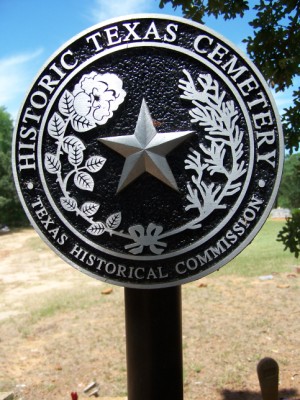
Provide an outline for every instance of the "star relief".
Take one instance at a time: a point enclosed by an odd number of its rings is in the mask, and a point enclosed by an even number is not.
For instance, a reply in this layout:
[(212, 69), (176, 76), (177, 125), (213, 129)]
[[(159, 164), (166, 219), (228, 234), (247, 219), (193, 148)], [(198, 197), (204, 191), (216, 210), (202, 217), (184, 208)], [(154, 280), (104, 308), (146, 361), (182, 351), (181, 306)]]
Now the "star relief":
[(125, 157), (125, 161), (117, 190), (117, 194), (124, 189), (131, 183), (146, 172), (150, 174), (168, 186), (177, 191), (179, 190), (176, 181), (168, 163), (166, 156), (175, 148), (192, 135), (194, 131), (171, 132), (163, 133), (157, 132), (155, 128), (147, 105), (145, 99), (143, 99), (140, 110), (135, 129), (133, 135), (127, 135), (99, 138), (98, 140), (116, 152)]

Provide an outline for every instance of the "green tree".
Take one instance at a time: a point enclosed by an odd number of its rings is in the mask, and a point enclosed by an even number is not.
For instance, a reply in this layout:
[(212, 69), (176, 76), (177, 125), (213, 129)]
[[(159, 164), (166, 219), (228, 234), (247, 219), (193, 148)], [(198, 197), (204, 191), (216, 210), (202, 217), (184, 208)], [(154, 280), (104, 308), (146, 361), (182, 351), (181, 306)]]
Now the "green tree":
[[(251, 11), (255, 16), (249, 23), (253, 30), (253, 35), (243, 39), (247, 46), (247, 53), (260, 70), (270, 86), (278, 92), (294, 86), (295, 80), (300, 74), (300, 54), (299, 50), (300, 36), (300, 4), (298, 0), (255, 0), (251, 1), (245, 0), (159, 0), (161, 9), (170, 2), (174, 9), (181, 6), (183, 15), (187, 18), (203, 23), (207, 16), (222, 17), (226, 20), (244, 16)], [(286, 146), (290, 153), (299, 150), (300, 136), (300, 87), (293, 92), (291, 106), (283, 111), (282, 120)], [(299, 236), (300, 226), (300, 219), (298, 214), (294, 213), (292, 219), (288, 221), (278, 238), (298, 257), (300, 252), (294, 250), (300, 247), (300, 240)], [(300, 174), (300, 162), (299, 158), (295, 167), (298, 178)], [(299, 179), (296, 186), (299, 186)], [(297, 231), (298, 235), (294, 236)]]
[(9, 113), (7, 113), (4, 107), (0, 107), (0, 224), (6, 224), (14, 226), (19, 226), (28, 223), (23, 210), (21, 206), (14, 186), (11, 167), (11, 145), (12, 139), (13, 123)]
[(278, 200), (278, 206), (286, 208), (295, 209), (300, 206), (300, 184), (299, 186), (300, 178), (300, 171), (299, 166), (300, 154), (294, 154), (286, 157), (284, 167), (281, 185), (280, 186)]
[(300, 158), (300, 154), (293, 154), (285, 160), (282, 182), (280, 188), (278, 201), (280, 206), (294, 209), (292, 214), (292, 218), (288, 218), (286, 224), (279, 233), (278, 238), (285, 246), (285, 250), (288, 249), (297, 257), (299, 257), (300, 251), (300, 208), (299, 210), (300, 202), (300, 170), (299, 166)]
[(278, 240), (282, 242), (285, 246), (285, 250), (288, 249), (298, 258), (300, 253), (300, 210), (295, 210), (293, 214), (293, 218), (288, 218), (287, 221), (285, 225), (279, 233), (278, 238)]

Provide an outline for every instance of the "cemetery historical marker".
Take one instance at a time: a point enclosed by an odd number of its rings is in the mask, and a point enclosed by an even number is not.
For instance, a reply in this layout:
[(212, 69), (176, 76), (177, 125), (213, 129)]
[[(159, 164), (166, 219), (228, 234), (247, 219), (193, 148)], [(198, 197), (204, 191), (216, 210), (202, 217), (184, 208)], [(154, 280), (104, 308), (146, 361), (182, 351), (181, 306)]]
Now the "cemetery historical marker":
[(250, 243), (268, 216), (278, 190), (283, 160), (283, 141), (278, 115), (266, 84), (253, 64), (230, 43), (207, 27), (184, 19), (167, 16), (142, 14), (111, 20), (83, 32), (60, 48), (39, 74), (28, 94), (16, 124), (13, 157), (14, 175), (19, 194), (30, 221), (41, 236), (63, 259), (78, 269), (94, 277), (130, 288), (156, 288), (172, 286), (197, 279), (223, 266)]

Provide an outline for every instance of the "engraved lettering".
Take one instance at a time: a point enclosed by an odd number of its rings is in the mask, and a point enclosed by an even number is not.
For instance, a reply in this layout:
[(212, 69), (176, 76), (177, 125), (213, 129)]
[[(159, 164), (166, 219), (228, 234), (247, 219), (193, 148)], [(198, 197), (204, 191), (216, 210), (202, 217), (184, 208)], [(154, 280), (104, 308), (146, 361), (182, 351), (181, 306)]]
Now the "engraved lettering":
[[(194, 47), (197, 52), (201, 54), (206, 53), (207, 53), (207, 41), (209, 45), (212, 45), (213, 41), (213, 39), (205, 35), (200, 35), (195, 39), (194, 43)], [(203, 48), (200, 47), (200, 42), (201, 44), (202, 47), (203, 45)], [(201, 42), (204, 42), (204, 44), (202, 43)]]
[(55, 63), (53, 64), (49, 67), (49, 69), (54, 71), (61, 79), (65, 77), (66, 75), (66, 73), (60, 70)]
[(212, 60), (217, 64), (219, 64), (221, 63), (224, 56), (224, 55), (228, 54), (228, 49), (227, 49), (219, 43), (218, 42), (216, 46), (212, 52), (208, 54), (208, 58)]
[(103, 50), (103, 48), (99, 41), (101, 40), (101, 36), (99, 32), (96, 32), (96, 33), (92, 35), (87, 37), (86, 40), (89, 44), (91, 41), (95, 48), (95, 51), (98, 52), (102, 50)]
[(185, 274), (187, 270), (185, 267), (185, 265), (184, 261), (181, 261), (177, 263), (175, 267), (176, 273), (180, 275)]
[(40, 197), (41, 196), (39, 196), (37, 201), (31, 204), (32, 208), (36, 208), (38, 206), (42, 207), (43, 205), (42, 201)]
[(178, 25), (174, 24), (168, 24), (166, 28), (167, 34), (164, 35), (163, 40), (166, 42), (170, 42), (170, 43), (174, 42), (177, 38), (177, 35)]
[(114, 26), (110, 28), (103, 30), (106, 32), (107, 38), (108, 43), (106, 44), (109, 46), (115, 45), (121, 43), (121, 39), (122, 40), (119, 36), (118, 26)]
[(71, 58), (72, 61), (73, 54), (71, 50), (69, 50), (62, 54), (60, 61), (61, 61), (61, 63), (62, 67), (67, 70), (71, 70), (75, 68), (78, 63), (78, 60), (76, 60), (72, 63), (66, 61), (66, 58)]
[(27, 130), (27, 128), (23, 126), (22, 126), (20, 130), (20, 137), (23, 139), (30, 139), (28, 140), (32, 141), (36, 140), (37, 133), (37, 129), (36, 129), (32, 127)]
[(76, 257), (77, 258), (79, 258), (79, 256), (83, 251), (83, 250), (80, 246), (79, 247), (76, 243), (73, 248), (70, 252), (70, 254)]
[(242, 82), (237, 84), (237, 85), (241, 91), (244, 96), (248, 96), (250, 92), (254, 90), (255, 89), (259, 88), (259, 85), (255, 78), (251, 75), (249, 78)]
[(276, 150), (272, 150), (274, 151), (264, 154), (259, 154), (258, 157), (258, 161), (264, 161), (268, 163), (274, 168), (275, 168), (276, 162)]
[(25, 170), (31, 169), (35, 170), (36, 168), (36, 162), (35, 147), (35, 143), (29, 144), (25, 144), (21, 142), (18, 145), (18, 166), (20, 171)]
[(33, 108), (41, 109), (43, 108), (47, 105), (48, 99), (47, 95), (44, 92), (40, 91), (36, 91), (31, 95), (30, 102)]
[(82, 250), (81, 256), (80, 259), (79, 257), (80, 261), (85, 262), (87, 255), (88, 257), (88, 252), (84, 250)]
[(250, 225), (250, 221), (251, 223), (256, 218), (256, 214), (260, 209), (263, 201), (259, 199), (255, 196), (252, 196), (251, 200), (246, 208), (243, 213), (243, 217), (240, 218), (237, 223), (233, 224), (233, 229), (228, 230), (222, 238), (217, 241), (215, 245), (211, 246), (206, 249), (200, 254), (198, 254), (194, 257), (190, 258), (185, 261), (178, 262), (175, 266), (176, 273), (183, 275), (187, 273), (187, 271), (195, 271), (201, 267), (206, 265), (213, 260), (219, 257), (228, 250), (231, 246), (237, 242), (238, 238), (236, 234), (242, 236)]
[(244, 66), (240, 66), (236, 68), (237, 60), (238, 60), (236, 56), (232, 56), (228, 62), (221, 66), (222, 69), (228, 73), (235, 82), (242, 74), (243, 74), (249, 70)]
[(253, 100), (249, 102), (247, 102), (247, 104), (251, 110), (254, 106), (255, 106), (263, 104), (262, 105), (263, 109), (264, 108), (268, 106), (267, 100), (263, 92), (260, 92), (256, 94), (256, 98)]
[[(225, 248), (222, 245), (221, 240), (216, 243), (216, 246), (211, 246), (208, 250), (212, 253), (213, 257), (214, 258), (215, 258), (225, 252)], [(222, 241), (224, 242), (223, 239)]]
[(30, 119), (36, 121), (38, 123), (39, 123), (41, 116), (41, 115), (32, 114), (32, 109), (31, 107), (27, 107), (25, 111), (25, 114), (22, 120), (23, 123), (27, 123), (27, 119)]
[(61, 246), (65, 244), (65, 243), (68, 239), (68, 236), (64, 233), (62, 233), (60, 237), (57, 239), (57, 243)]
[(238, 239), (237, 235), (232, 232), (232, 230), (229, 230), (226, 234), (226, 240), (227, 238), (230, 242), (232, 244), (236, 243)]
[(150, 268), (147, 275), (147, 279), (157, 279), (157, 277), (155, 273), (153, 268)]
[(136, 268), (134, 270), (134, 275), (136, 279), (144, 279), (144, 268), (140, 267)]
[(194, 258), (189, 258), (186, 262), (186, 263), (188, 270), (192, 270), (192, 271), (197, 269), (198, 265), (198, 263), (196, 259)]
[(57, 239), (56, 238), (59, 232), (60, 228), (58, 227), (53, 229), (52, 229), (47, 232), (52, 236), (53, 239)]
[(263, 203), (263, 201), (259, 199), (254, 195), (253, 195), (251, 199), (251, 201), (248, 206), (248, 208), (254, 208), (254, 210), (259, 211), (260, 209), (260, 207)]
[(272, 131), (262, 132), (256, 132), (256, 134), (258, 141), (258, 148), (260, 148), (263, 144), (272, 145), (274, 144), (276, 139), (274, 130), (270, 130)]
[[(33, 209), (35, 214), (42, 225), (50, 235), (60, 246), (64, 244), (68, 240), (68, 236), (64, 233), (61, 233), (61, 227), (55, 227), (51, 226), (56, 224), (55, 223), (49, 214), (47, 210), (42, 201), (40, 196), (38, 196), (36, 201), (30, 204)], [(50, 225), (50, 230), (49, 228)]]
[(126, 270), (127, 270), (126, 266), (122, 265), (118, 265), (118, 267), (117, 276), (121, 277), (126, 278)]
[(48, 93), (52, 93), (53, 89), (54, 91), (55, 86), (57, 86), (60, 81), (61, 80), (52, 80), (52, 77), (49, 75), (44, 75), (40, 81), (39, 81), (38, 85), (42, 86), (44, 88), (50, 92)]
[(129, 23), (124, 23), (123, 26), (125, 26), (129, 33), (128, 34), (124, 39), (123, 41), (130, 41), (132, 36), (133, 39), (131, 39), (135, 41), (137, 40), (141, 40), (141, 38), (135, 31), (135, 30), (140, 24), (140, 22), (134, 22), (133, 24)]
[(111, 262), (108, 262), (105, 267), (105, 272), (109, 274), (115, 274), (117, 268), (115, 264)]
[(54, 222), (50, 216), (48, 216), (46, 220), (41, 221), (45, 228), (48, 230), (48, 228), (50, 224), (54, 224)]
[(233, 231), (237, 233), (240, 237), (241, 236), (245, 233), (245, 228), (243, 227), (238, 223), (234, 223), (233, 227)]
[(265, 125), (273, 125), (273, 122), (271, 112), (269, 109), (267, 112), (261, 113), (258, 114), (253, 116), (254, 124), (255, 128), (258, 129)]
[(208, 262), (212, 260), (212, 258), (210, 254), (206, 251), (203, 253), (205, 254), (199, 255), (199, 253), (196, 257), (200, 263), (201, 267), (202, 266), (208, 263)]
[(161, 39), (158, 32), (154, 21), (150, 25), (146, 34), (144, 37), (144, 40), (148, 40), (149, 38), (149, 36), (154, 36), (154, 40), (161, 40)]

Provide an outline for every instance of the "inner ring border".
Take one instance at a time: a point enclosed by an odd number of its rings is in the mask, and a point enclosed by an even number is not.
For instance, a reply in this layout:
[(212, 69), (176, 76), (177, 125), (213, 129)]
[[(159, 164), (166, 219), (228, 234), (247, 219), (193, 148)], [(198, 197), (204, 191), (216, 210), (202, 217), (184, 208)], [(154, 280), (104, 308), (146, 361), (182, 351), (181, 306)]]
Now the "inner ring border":
[[(231, 82), (216, 66), (206, 59), (190, 50), (173, 45), (153, 42), (145, 43), (131, 43), (117, 46), (111, 49), (105, 50), (85, 61), (68, 76), (60, 86), (60, 89), (51, 99), (44, 114), (41, 124), (41, 133), (38, 140), (38, 166), (40, 173), (41, 181), (46, 194), (49, 201), (56, 214), (61, 220), (70, 230), (77, 237), (95, 249), (118, 258), (132, 260), (141, 260), (146, 261), (166, 259), (175, 257), (186, 253), (196, 248), (211, 238), (228, 223), (234, 213), (241, 203), (251, 178), (254, 162), (254, 143), (252, 124), (244, 103), (244, 101)], [(123, 253), (118, 253), (114, 251), (98, 245), (93, 242), (74, 229), (58, 209), (48, 189), (42, 166), (42, 140), (45, 130), (45, 123), (53, 104), (61, 93), (63, 89), (69, 81), (88, 65), (99, 59), (116, 52), (137, 47), (152, 47), (165, 48), (185, 55), (189, 57), (193, 58), (202, 63), (214, 71), (217, 75), (222, 77), (225, 83), (236, 97), (238, 101), (246, 121), (247, 126), (249, 130), (248, 134), (250, 144), (249, 165), (244, 187), (238, 199), (227, 216), (220, 224), (207, 235), (194, 243), (183, 248), (170, 253), (166, 253), (158, 256), (135, 256)]]

